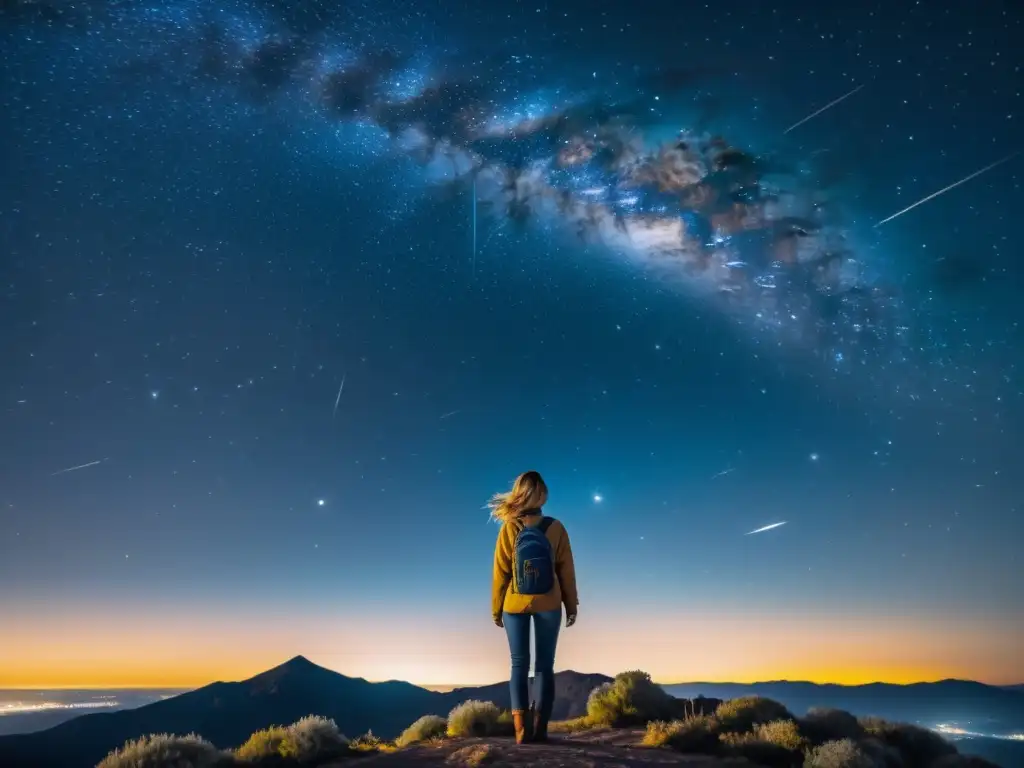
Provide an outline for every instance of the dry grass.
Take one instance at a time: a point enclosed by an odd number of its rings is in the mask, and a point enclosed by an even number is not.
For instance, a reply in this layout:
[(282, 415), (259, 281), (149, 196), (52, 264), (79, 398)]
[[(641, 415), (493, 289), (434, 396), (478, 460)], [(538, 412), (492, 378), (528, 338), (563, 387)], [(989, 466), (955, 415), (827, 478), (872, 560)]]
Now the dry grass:
[(496, 756), (495, 750), (489, 745), (478, 744), (464, 747), (457, 750), (447, 757), (446, 763), (459, 768), (474, 768), (492, 762)]
[(287, 727), (275, 726), (256, 732), (234, 752), (236, 760), (243, 763), (263, 763), (282, 758), (297, 763), (331, 759), (345, 755), (351, 751), (350, 742), (338, 729), (334, 721), (320, 717), (308, 716)]
[(878, 768), (879, 763), (851, 739), (845, 739), (828, 741), (811, 749), (808, 753), (803, 768)]
[(645, 746), (658, 747), (669, 747), (679, 752), (713, 754), (717, 752), (719, 743), (717, 721), (711, 716), (699, 715), (687, 719), (668, 722), (656, 721), (649, 723), (642, 742)]
[(494, 703), (475, 700), (469, 700), (458, 705), (450, 711), (447, 721), (446, 735), (452, 738), (461, 737), (494, 735), (500, 728), (501, 712)]
[(231, 756), (195, 734), (181, 736), (166, 734), (155, 734), (128, 741), (123, 747), (112, 752), (99, 763), (97, 768), (210, 768), (231, 765)]
[(447, 729), (447, 719), (436, 715), (425, 715), (417, 720), (404, 730), (395, 743), (397, 747), (403, 748), (414, 744), (445, 736)]
[(745, 758), (751, 762), (767, 768), (790, 768), (799, 761), (801, 754), (765, 740), (755, 732), (738, 733), (734, 732), (727, 732), (719, 734), (723, 753)]
[(755, 726), (753, 734), (760, 740), (793, 752), (803, 751), (808, 745), (807, 741), (801, 733), (797, 723), (792, 720), (775, 720)]

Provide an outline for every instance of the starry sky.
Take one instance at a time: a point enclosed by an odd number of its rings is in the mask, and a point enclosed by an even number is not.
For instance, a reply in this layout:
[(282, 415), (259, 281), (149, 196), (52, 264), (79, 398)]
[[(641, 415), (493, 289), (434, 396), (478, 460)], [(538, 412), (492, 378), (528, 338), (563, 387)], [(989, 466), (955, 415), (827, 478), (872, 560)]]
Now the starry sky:
[(382, 1), (76, 2), (17, 0), (1, 8), (0, 354), (0, 686), (188, 686), (251, 675), (299, 653), (346, 674), (427, 684), (486, 684), (507, 675), (506, 639), (489, 621), (490, 567), (496, 531), (483, 504), (527, 468), (543, 472), (551, 491), (547, 512), (566, 522), (576, 552), (581, 619), (561, 640), (557, 667), (608, 673), (642, 667), (660, 681), (796, 679), (849, 682), (971, 678), (993, 683), (1024, 682), (1022, 576), (1024, 429), (1021, 226), (1024, 104), (1024, 12), (1012, 2), (775, 3)]

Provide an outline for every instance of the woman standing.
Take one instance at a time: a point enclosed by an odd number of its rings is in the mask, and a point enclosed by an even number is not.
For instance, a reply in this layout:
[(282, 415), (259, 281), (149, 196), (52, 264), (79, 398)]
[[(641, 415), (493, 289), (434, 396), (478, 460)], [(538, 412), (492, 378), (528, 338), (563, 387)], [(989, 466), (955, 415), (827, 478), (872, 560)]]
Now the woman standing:
[[(529, 471), (518, 476), (510, 492), (496, 494), (489, 504), (494, 519), (502, 523), (495, 548), (492, 595), (492, 616), (496, 625), (505, 628), (511, 653), (510, 695), (516, 742), (545, 741), (554, 700), (554, 662), (563, 606), (566, 613), (566, 628), (575, 624), (578, 602), (574, 566), (568, 534), (560, 522), (542, 514), (542, 508), (548, 497), (548, 490), (539, 472)], [(530, 628), (532, 622), (536, 640), (535, 685), (539, 692), (539, 701), (531, 719), (529, 706)]]

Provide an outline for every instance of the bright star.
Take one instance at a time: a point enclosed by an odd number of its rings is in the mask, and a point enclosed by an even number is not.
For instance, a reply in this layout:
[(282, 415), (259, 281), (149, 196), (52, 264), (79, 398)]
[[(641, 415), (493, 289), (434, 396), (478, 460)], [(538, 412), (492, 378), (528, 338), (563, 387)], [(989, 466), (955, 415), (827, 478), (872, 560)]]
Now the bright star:
[(593, 501), (596, 503), (599, 503), (603, 501), (603, 497), (599, 494), (595, 494), (593, 497)]
[(325, 500), (323, 499), (318, 499), (317, 501), (317, 505), (320, 506), (324, 506), (325, 504)]
[(814, 452), (809, 455), (810, 461), (815, 462), (819, 460), (819, 454), (816, 452)]

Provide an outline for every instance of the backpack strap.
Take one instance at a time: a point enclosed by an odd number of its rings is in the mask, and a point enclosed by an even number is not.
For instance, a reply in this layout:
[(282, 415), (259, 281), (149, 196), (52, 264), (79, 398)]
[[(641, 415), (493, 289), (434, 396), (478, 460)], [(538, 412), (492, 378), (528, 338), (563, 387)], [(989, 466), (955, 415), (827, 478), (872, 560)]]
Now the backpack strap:
[(554, 521), (554, 518), (543, 516), (539, 524), (536, 526), (541, 532), (546, 534), (551, 525)]

